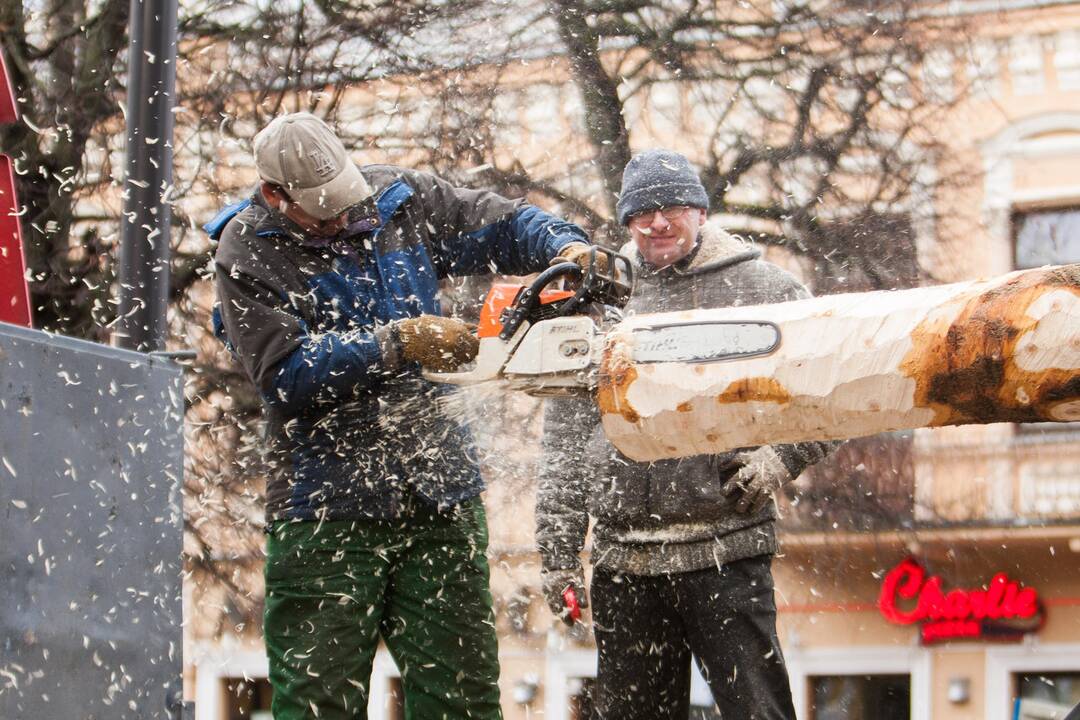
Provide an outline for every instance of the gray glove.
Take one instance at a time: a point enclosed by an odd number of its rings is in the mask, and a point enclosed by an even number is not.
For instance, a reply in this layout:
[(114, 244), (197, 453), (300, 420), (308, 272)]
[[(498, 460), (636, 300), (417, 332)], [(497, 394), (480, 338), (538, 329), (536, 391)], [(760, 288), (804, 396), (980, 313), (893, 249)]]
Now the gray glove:
[(580, 608), (584, 609), (588, 607), (583, 570), (580, 564), (573, 568), (549, 570), (542, 570), (541, 574), (543, 595), (552, 613), (561, 619), (568, 625), (573, 625), (574, 621), (571, 617), (563, 597), (564, 591), (568, 588), (572, 588), (576, 595)]
[(728, 480), (723, 489), (724, 494), (731, 500), (737, 499), (736, 506), (737, 511), (744, 514), (755, 514), (765, 507), (774, 492), (793, 479), (780, 457), (771, 446), (763, 446), (754, 450), (741, 452), (734, 457), (733, 463), (740, 466), (738, 471)]

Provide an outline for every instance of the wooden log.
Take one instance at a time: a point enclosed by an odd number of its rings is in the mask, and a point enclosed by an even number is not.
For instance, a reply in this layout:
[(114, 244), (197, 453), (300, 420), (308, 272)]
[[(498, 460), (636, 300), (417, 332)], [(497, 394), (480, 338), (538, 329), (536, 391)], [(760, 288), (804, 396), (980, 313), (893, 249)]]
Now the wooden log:
[[(616, 448), (638, 462), (681, 457), (771, 443), (850, 438), (894, 430), (948, 425), (1080, 420), (1080, 264), (1016, 272), (996, 279), (906, 290), (835, 295), (788, 303), (637, 316), (620, 323), (608, 335), (603, 352), (597, 396), (605, 432)], [(650, 329), (672, 323), (699, 325), (749, 321), (776, 323), (781, 338), (775, 350), (762, 356), (707, 362), (663, 361), (639, 347)]]

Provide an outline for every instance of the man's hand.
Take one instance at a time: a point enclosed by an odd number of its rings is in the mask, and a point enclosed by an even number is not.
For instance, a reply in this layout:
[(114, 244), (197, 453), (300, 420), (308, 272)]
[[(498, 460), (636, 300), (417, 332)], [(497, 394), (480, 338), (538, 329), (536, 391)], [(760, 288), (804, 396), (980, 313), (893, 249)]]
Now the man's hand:
[(479, 349), (479, 341), (475, 334), (475, 327), (455, 319), (432, 315), (421, 316), (397, 321), (396, 329), (401, 348), (402, 355), (407, 361), (420, 363), (424, 368), (439, 372), (449, 372), (474, 359)]
[(551, 611), (568, 625), (573, 625), (574, 621), (571, 617), (563, 597), (564, 592), (568, 587), (573, 590), (578, 600), (579, 607), (583, 609), (588, 607), (588, 601), (585, 589), (584, 574), (580, 564), (573, 568), (541, 571), (542, 585), (542, 591)]
[[(593, 259), (591, 250), (594, 246), (578, 242), (574, 242), (565, 246), (556, 257), (552, 259), (550, 266), (565, 262), (570, 262), (578, 265), (584, 273), (588, 273)], [(608, 269), (608, 256), (600, 254), (596, 254), (595, 259), (599, 273), (606, 273)]]
[(740, 465), (739, 469), (727, 482), (723, 488), (724, 495), (731, 499), (737, 498), (736, 510), (744, 514), (753, 514), (759, 512), (769, 501), (773, 493), (793, 478), (777, 453), (769, 446), (763, 446), (754, 450), (737, 453), (733, 462)]

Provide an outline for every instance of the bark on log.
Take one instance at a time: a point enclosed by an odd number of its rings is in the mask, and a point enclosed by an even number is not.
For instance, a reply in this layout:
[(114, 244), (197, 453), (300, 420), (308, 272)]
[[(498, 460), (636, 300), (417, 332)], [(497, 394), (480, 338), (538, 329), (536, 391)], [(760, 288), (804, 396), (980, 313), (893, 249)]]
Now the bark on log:
[[(621, 323), (608, 334), (603, 354), (597, 398), (606, 435), (628, 457), (640, 461), (682, 457), (770, 443), (852, 438), (893, 430), (976, 423), (1080, 420), (1080, 264), (1016, 272), (996, 279), (909, 290), (835, 295), (782, 304), (637, 316)], [(781, 328), (779, 348), (765, 356), (704, 363), (635, 361), (635, 331), (667, 323), (706, 323), (719, 321), (769, 321)]]

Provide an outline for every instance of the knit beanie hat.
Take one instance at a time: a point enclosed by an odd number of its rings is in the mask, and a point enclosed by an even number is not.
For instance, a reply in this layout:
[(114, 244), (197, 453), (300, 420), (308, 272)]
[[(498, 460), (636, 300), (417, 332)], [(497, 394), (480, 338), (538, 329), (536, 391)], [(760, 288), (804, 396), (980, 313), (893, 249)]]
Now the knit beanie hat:
[(708, 210), (709, 202), (705, 189), (686, 157), (676, 152), (657, 148), (637, 154), (629, 162), (624, 170), (620, 195), (616, 208), (618, 222), (623, 226), (627, 225), (630, 217), (640, 213), (675, 206), (687, 206)]

